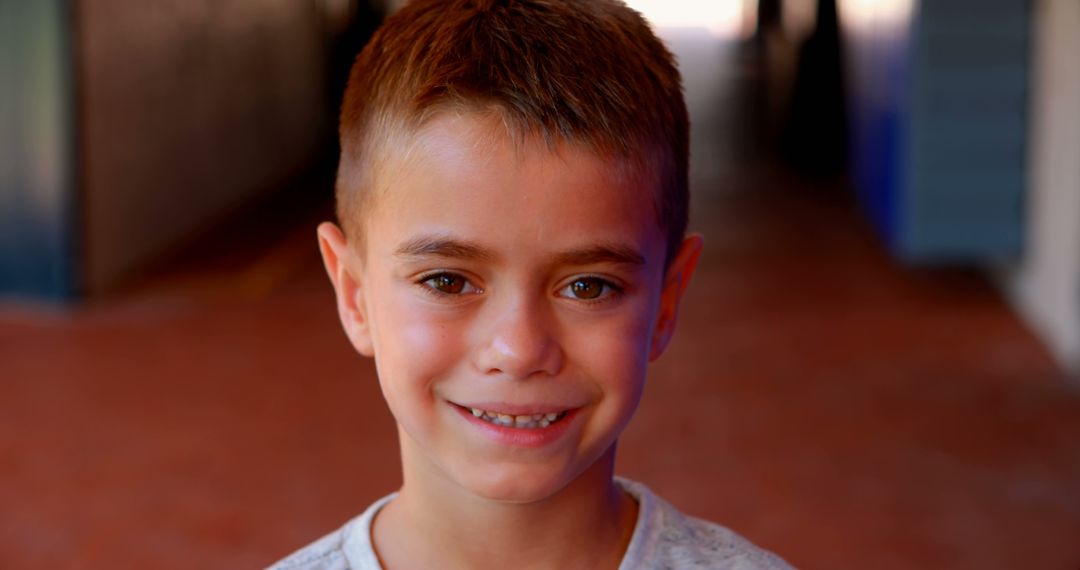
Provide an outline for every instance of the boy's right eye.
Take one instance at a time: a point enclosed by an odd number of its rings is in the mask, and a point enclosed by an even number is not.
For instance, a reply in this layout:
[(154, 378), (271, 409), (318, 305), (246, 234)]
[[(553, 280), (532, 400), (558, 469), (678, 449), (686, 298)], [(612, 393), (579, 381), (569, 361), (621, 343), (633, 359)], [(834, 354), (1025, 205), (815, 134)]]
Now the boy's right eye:
[(423, 277), (420, 282), (425, 287), (432, 293), (440, 295), (459, 295), (482, 292), (476, 287), (460, 274), (445, 272), (440, 273), (430, 274)]

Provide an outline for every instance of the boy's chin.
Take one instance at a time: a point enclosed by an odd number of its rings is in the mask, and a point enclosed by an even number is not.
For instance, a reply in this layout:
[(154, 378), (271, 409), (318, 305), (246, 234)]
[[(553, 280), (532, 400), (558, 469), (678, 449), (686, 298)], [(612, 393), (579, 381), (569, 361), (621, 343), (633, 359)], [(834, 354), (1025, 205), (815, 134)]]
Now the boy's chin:
[(570, 483), (573, 477), (563, 473), (542, 473), (531, 467), (522, 466), (513, 468), (489, 469), (479, 473), (470, 473), (464, 477), (458, 478), (458, 482), (468, 489), (472, 494), (489, 501), (512, 504), (526, 504), (544, 501), (559, 493)]
[(584, 492), (592, 495), (611, 484), (615, 445), (614, 441), (601, 456), (584, 464), (576, 462), (540, 461), (535, 463), (491, 462), (480, 466), (474, 463), (456, 464), (444, 472), (473, 495), (490, 501), (511, 504), (527, 504), (545, 501), (571, 488), (573, 493)]

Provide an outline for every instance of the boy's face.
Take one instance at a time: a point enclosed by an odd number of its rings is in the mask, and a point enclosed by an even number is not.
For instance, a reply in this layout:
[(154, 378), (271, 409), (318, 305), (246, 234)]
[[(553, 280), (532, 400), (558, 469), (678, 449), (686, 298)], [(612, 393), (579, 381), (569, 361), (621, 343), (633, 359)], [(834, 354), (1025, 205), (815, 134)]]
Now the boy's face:
[(336, 293), (343, 324), (356, 349), (375, 358), (382, 390), (399, 427), (407, 482), (431, 476), (492, 500), (524, 502), (546, 499), (596, 464), (613, 446), (639, 402), (648, 361), (659, 356), (670, 337), (679, 300), (700, 253), (700, 238), (690, 237), (664, 273), (665, 237), (656, 221), (651, 187), (617, 175), (612, 163), (563, 145), (557, 153), (537, 142), (520, 153), (499, 128), (471, 116), (443, 116), (421, 130), (412, 148), (379, 170), (379, 186), (364, 217), (365, 251), (352, 251), (337, 228), (327, 223), (319, 228), (321, 247)]

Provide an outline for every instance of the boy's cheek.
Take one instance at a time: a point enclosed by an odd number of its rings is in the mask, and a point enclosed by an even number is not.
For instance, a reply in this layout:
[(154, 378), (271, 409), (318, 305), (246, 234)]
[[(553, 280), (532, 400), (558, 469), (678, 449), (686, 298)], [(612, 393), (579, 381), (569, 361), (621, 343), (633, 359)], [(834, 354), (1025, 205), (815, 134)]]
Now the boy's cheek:
[(383, 336), (382, 352), (395, 361), (394, 364), (400, 366), (402, 370), (435, 366), (457, 350), (457, 341), (448, 332), (447, 327), (434, 322), (424, 320), (403, 321), (391, 327)]
[(394, 327), (381, 337), (381, 343), (375, 357), (380, 384), (387, 403), (398, 422), (412, 429), (426, 429), (422, 426), (431, 418), (429, 411), (436, 404), (433, 387), (448, 376), (449, 372), (454, 369), (454, 348), (442, 340), (443, 335), (439, 327), (420, 323), (412, 323)]
[(381, 360), (385, 369), (396, 377), (407, 377), (409, 382), (426, 382), (445, 373), (453, 367), (455, 358), (463, 352), (463, 337), (456, 332), (455, 321), (444, 315), (433, 315), (422, 307), (399, 306), (393, 309), (384, 309), (380, 316), (377, 360)]
[(598, 327), (569, 327), (577, 333), (563, 345), (566, 351), (578, 365), (590, 370), (590, 376), (609, 382), (622, 384), (639, 382), (643, 379), (647, 365), (651, 338), (648, 318), (636, 317), (610, 322)]

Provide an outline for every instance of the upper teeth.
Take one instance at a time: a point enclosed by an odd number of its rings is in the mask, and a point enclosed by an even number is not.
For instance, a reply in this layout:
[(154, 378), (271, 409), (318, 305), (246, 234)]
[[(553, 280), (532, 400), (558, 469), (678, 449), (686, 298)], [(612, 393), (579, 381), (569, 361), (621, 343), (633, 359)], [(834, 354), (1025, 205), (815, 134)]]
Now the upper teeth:
[(474, 416), (496, 424), (509, 427), (526, 428), (548, 427), (552, 423), (559, 419), (565, 412), (552, 412), (540, 414), (524, 415), (513, 415), (487, 411), (476, 408), (470, 408), (471, 412)]

